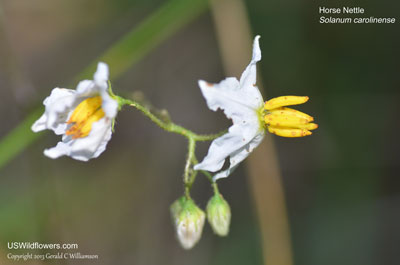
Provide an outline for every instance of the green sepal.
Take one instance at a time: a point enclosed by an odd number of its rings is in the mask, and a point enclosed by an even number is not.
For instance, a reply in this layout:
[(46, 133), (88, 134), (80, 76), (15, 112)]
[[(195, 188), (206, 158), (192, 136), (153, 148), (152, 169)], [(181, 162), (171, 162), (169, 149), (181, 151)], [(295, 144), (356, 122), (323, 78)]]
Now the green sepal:
[(227, 236), (229, 232), (229, 228), (231, 219), (231, 212), (230, 207), (226, 200), (222, 196), (221, 194), (217, 193), (208, 201), (207, 207), (207, 217), (208, 221), (214, 232), (216, 234), (220, 236)]

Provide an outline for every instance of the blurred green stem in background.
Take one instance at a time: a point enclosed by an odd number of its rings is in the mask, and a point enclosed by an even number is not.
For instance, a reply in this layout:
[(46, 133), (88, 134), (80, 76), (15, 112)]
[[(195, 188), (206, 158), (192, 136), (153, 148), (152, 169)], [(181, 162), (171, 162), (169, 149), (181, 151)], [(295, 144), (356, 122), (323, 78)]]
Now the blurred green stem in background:
[[(248, 179), (257, 215), (263, 253), (264, 264), (269, 265), (293, 265), (293, 258), (291, 246), (291, 239), (283, 186), (281, 178), (279, 165), (274, 146), (274, 142), (271, 134), (266, 134), (263, 141), (253, 152), (246, 162), (248, 170)], [(248, 63), (251, 47), (251, 41), (256, 34), (252, 34), (244, 0), (211, 0), (211, 9), (216, 30), (217, 39), (220, 45), (221, 57), (225, 71), (228, 76), (239, 76), (243, 69)], [(258, 77), (258, 85), (261, 90), (262, 87), (262, 79)]]
[(28, 145), (46, 133), (33, 133), (30, 129), (33, 123), (37, 120), (41, 113), (43, 109), (39, 108), (29, 114), (16, 128), (15, 128), (7, 135), (1, 139), (0, 144), (0, 169), (9, 161), (25, 149)]
[[(94, 70), (98, 61), (103, 61), (107, 63), (112, 71), (112, 79), (116, 79), (122, 74), (165, 40), (187, 24), (191, 22), (206, 10), (208, 6), (208, 0), (170, 0), (152, 14), (136, 27), (134, 28), (96, 59), (74, 79), (77, 80), (86, 79)], [(7, 135), (0, 140), (0, 170), (11, 160), (43, 134), (35, 134), (29, 129), (35, 120), (37, 120), (42, 110), (42, 106), (31, 113), (15, 128)]]

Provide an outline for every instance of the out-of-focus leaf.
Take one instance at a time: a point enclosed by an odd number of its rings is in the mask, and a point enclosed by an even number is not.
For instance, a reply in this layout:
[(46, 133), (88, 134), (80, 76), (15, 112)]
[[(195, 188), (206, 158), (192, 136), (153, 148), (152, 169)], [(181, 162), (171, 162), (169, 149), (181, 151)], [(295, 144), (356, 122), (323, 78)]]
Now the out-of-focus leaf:
[(35, 120), (37, 120), (42, 111), (42, 108), (38, 108), (25, 118), (22, 122), (0, 141), (0, 168), (2, 168), (6, 163), (12, 159), (23, 150), (30, 144), (35, 140), (39, 138), (44, 133), (33, 133), (30, 129)]

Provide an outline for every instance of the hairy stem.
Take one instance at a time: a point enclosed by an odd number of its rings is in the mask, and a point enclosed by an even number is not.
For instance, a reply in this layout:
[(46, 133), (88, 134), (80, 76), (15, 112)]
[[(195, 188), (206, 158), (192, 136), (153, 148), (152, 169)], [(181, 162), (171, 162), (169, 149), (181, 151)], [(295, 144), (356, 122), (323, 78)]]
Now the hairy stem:
[(128, 105), (133, 107), (139, 110), (152, 121), (160, 127), (165, 130), (174, 133), (179, 134), (184, 136), (190, 140), (199, 141), (211, 141), (225, 133), (225, 131), (215, 134), (206, 134), (204, 135), (195, 133), (192, 131), (181, 126), (176, 124), (170, 120), (165, 121), (153, 113), (146, 107), (139, 103), (135, 101), (116, 96), (120, 106)]
[[(194, 179), (193, 177), (190, 178), (190, 174), (191, 170), (190, 166), (191, 166), (194, 155), (195, 149), (195, 140), (191, 138), (189, 138), (188, 149), (188, 153), (185, 167), (184, 172), (184, 179), (185, 189), (185, 193), (187, 197), (190, 197), (190, 190), (192, 186)], [(192, 175), (195, 174), (193, 171)], [(193, 182), (192, 180), (193, 178)]]
[[(170, 118), (165, 118), (161, 116), (162, 112), (158, 115), (155, 114), (155, 111), (151, 112), (150, 108), (134, 100), (128, 99), (113, 95), (113, 96), (118, 102), (120, 109), (125, 105), (128, 105), (137, 109), (143, 113), (147, 117), (161, 128), (167, 131), (185, 136), (188, 140), (188, 152), (184, 170), (183, 178), (185, 190), (185, 196), (190, 199), (190, 191), (197, 175), (198, 171), (193, 170), (191, 166), (198, 163), (195, 153), (196, 141), (211, 141), (225, 133), (226, 131), (221, 132), (217, 134), (202, 135), (194, 133), (194, 132), (172, 122)], [(210, 173), (206, 171), (201, 171), (210, 181), (213, 188), (215, 194), (219, 194), (217, 183), (213, 179)]]

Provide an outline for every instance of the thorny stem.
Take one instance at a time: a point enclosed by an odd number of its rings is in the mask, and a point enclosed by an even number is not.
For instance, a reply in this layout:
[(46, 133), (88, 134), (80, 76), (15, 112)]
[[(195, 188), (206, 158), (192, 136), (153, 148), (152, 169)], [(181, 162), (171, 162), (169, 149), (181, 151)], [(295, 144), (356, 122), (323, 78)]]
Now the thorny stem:
[[(188, 139), (188, 152), (186, 161), (184, 171), (183, 179), (185, 187), (185, 196), (190, 199), (190, 191), (192, 186), (194, 182), (198, 171), (193, 170), (191, 166), (198, 163), (195, 153), (196, 141), (211, 141), (225, 133), (226, 131), (221, 132), (216, 134), (209, 134), (203, 135), (194, 133), (194, 132), (172, 122), (168, 117), (164, 118), (154, 114), (150, 109), (136, 101), (127, 99), (114, 95), (113, 96), (118, 102), (120, 109), (125, 105), (128, 105), (135, 108), (139, 110), (152, 121), (160, 127), (165, 130), (170, 132), (182, 135)], [(217, 183), (213, 180), (211, 175), (205, 171), (201, 171), (210, 181), (215, 193), (219, 194)]]

